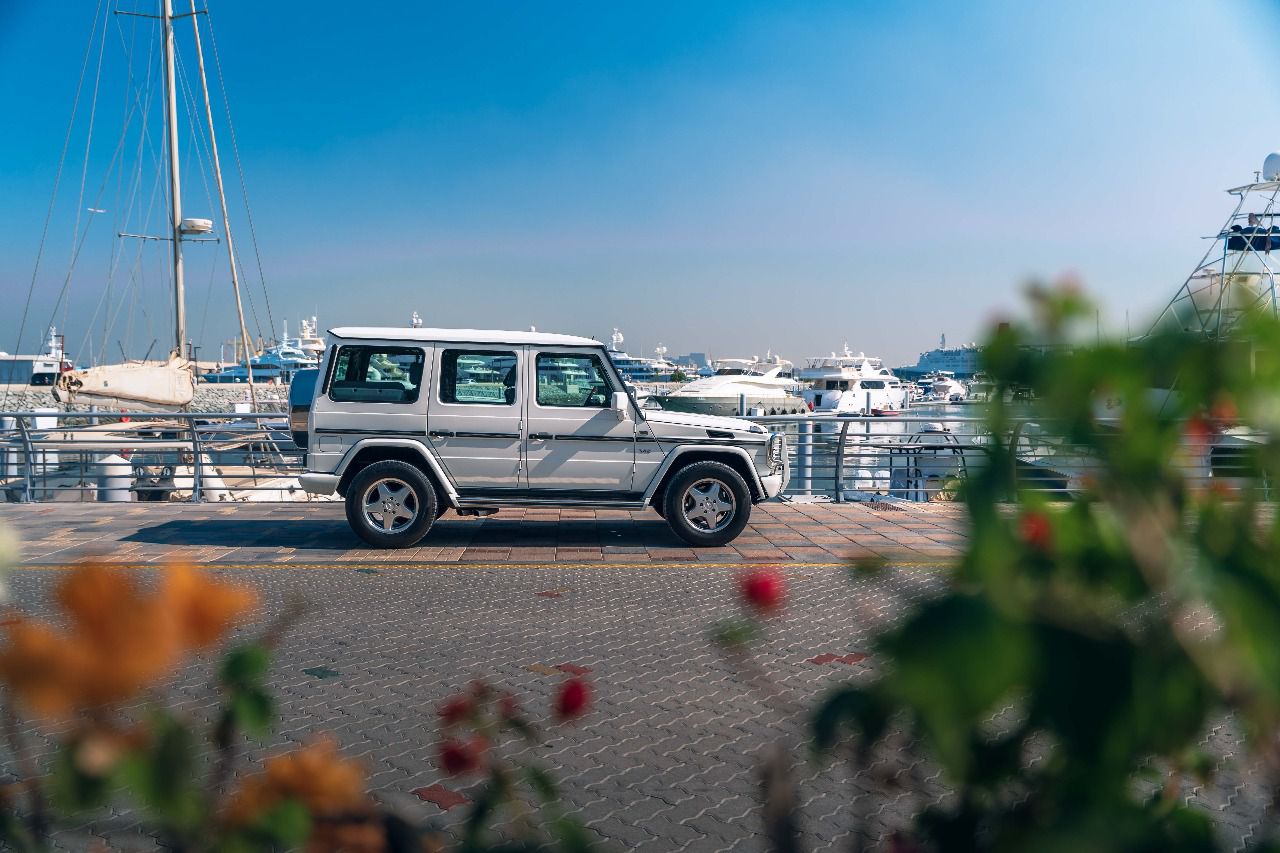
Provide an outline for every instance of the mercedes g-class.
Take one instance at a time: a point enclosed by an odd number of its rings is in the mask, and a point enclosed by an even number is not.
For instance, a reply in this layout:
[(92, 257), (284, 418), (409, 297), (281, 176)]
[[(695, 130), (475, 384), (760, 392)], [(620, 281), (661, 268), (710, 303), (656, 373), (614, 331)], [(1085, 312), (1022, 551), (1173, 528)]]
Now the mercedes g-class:
[(363, 540), (377, 547), (400, 548), (414, 546), (449, 507), (464, 515), (488, 515), (505, 506), (654, 508), (683, 540), (695, 546), (719, 546), (732, 540), (745, 528), (753, 504), (780, 495), (789, 477), (784, 436), (744, 420), (642, 409), (628, 392), (602, 344), (589, 338), (544, 333), (410, 328), (336, 328), (308, 399), (291, 399), (290, 416), (294, 440), (306, 451), (307, 471), (299, 479), (306, 492), (343, 496), (350, 525)]

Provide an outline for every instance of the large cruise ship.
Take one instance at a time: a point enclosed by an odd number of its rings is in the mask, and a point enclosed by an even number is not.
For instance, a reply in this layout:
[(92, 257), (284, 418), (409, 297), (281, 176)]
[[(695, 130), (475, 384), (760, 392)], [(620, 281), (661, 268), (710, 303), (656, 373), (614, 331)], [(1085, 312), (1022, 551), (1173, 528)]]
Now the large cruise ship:
[(895, 372), (903, 376), (914, 379), (931, 373), (946, 372), (953, 374), (956, 378), (967, 379), (980, 372), (980, 348), (973, 343), (957, 347), (947, 347), (945, 334), (942, 334), (938, 348), (922, 353), (916, 365), (898, 368)]

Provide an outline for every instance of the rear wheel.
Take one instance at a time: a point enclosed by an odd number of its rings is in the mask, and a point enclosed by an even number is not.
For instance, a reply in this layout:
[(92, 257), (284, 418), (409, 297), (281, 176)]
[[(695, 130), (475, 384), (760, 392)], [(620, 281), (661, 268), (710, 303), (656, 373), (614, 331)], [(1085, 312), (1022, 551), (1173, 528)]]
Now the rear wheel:
[(354, 477), (346, 491), (346, 514), (353, 531), (368, 544), (381, 548), (405, 548), (413, 546), (427, 533), (437, 516), (437, 497), (431, 483), (418, 468), (405, 462), (390, 460), (368, 465)]
[(666, 487), (663, 504), (663, 515), (674, 532), (694, 547), (711, 547), (723, 545), (735, 539), (747, 525), (751, 508), (751, 496), (747, 484), (739, 473), (724, 463), (706, 461), (693, 463), (676, 473)]

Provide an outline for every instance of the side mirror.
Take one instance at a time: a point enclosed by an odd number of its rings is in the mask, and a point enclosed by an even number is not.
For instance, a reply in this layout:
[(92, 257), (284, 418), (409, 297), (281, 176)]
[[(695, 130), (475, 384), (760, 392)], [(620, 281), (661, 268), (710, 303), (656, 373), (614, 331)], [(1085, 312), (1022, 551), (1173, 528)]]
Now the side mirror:
[(616, 391), (612, 393), (611, 407), (621, 422), (629, 419), (631, 403), (629, 395), (623, 391)]

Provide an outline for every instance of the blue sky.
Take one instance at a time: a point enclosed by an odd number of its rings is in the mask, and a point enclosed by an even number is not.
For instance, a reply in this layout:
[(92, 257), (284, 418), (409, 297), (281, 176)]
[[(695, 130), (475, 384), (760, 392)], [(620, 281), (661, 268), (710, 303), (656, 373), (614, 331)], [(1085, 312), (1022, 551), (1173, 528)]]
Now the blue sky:
[[(1024, 281), (1075, 272), (1102, 301), (1113, 325), (1141, 327), (1179, 285), (1229, 208), (1223, 188), (1245, 182), (1280, 141), (1280, 94), (1268, 45), (1280, 30), (1273, 8), (1253, 3), (598, 3), (415, 3), (362, 8), (346, 3), (266, 4), (244, 0), (209, 0), (275, 324), (318, 312), (324, 325), (403, 323), (417, 309), (429, 324), (537, 328), (605, 337), (620, 326), (633, 352), (701, 350), (727, 356), (776, 351), (796, 360), (848, 344), (896, 363), (910, 361), (945, 332), (952, 343), (977, 337), (992, 317), (1018, 310)], [(83, 99), (23, 342), (27, 352), (49, 319), (66, 320), (69, 346), (80, 360), (166, 346), (171, 332), (161, 243), (146, 249), (131, 285), (119, 266), (107, 293), (113, 230), (144, 230), (159, 220), (145, 213), (150, 180), (128, 206), (126, 171), (108, 169), (124, 122), (127, 45), (134, 39), (135, 91), (141, 91), (154, 25), (145, 19), (109, 19), (85, 200), (79, 197), (90, 97)], [(0, 2), (0, 280), (0, 349), (13, 350), (96, 2)], [(188, 248), (189, 323), (207, 355), (235, 330), (224, 264), (210, 245)], [(218, 125), (238, 241), (256, 298), (250, 326), (270, 327), (241, 205), (228, 132)], [(187, 141), (185, 206), (188, 215), (213, 215), (206, 175)], [(108, 210), (94, 221), (62, 303), (78, 208)], [(185, 21), (178, 46), (188, 66), (194, 60)], [(148, 0), (121, 0), (107, 5), (152, 12)]]

